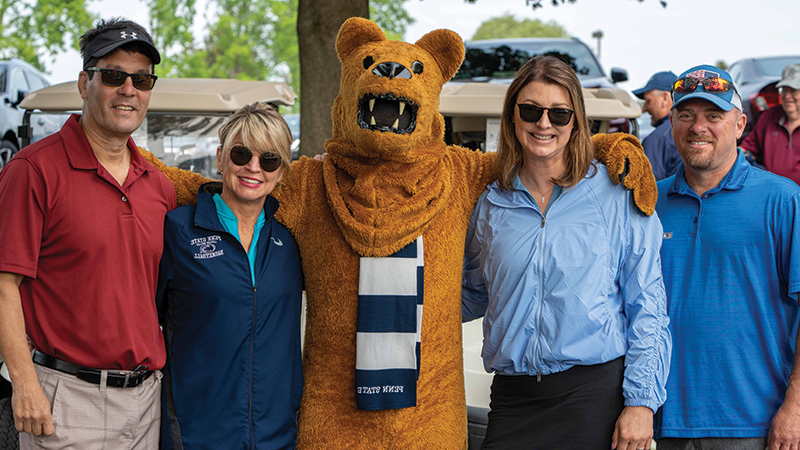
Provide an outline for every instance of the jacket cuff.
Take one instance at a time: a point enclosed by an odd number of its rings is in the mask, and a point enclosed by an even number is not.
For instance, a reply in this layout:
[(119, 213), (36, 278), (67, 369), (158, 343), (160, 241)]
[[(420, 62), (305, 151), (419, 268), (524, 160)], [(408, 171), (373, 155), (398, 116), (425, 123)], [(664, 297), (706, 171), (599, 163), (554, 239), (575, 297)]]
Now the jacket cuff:
[(657, 410), (659, 406), (660, 406), (656, 400), (652, 399), (628, 399), (626, 398), (624, 402), (624, 406), (643, 406), (647, 407), (652, 410), (654, 414)]

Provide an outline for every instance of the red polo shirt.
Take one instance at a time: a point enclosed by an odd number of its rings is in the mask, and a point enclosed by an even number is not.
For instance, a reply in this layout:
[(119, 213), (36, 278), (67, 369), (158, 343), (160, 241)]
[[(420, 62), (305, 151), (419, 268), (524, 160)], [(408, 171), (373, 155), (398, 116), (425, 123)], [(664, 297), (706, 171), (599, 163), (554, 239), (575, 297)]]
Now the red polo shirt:
[(127, 142), (131, 153), (131, 165), (123, 187), (99, 164), (78, 122), (79, 115), (72, 115), (59, 132), (23, 149), (0, 172), (0, 233), (4, 242), (0, 257), (0, 271), (24, 275), (20, 290), (27, 332), (36, 348), (45, 353), (69, 362), (99, 369), (132, 369), (139, 365), (161, 370), (165, 362), (165, 350), (154, 301), (159, 263), (163, 246), (163, 226), (166, 213), (177, 206), (174, 188), (164, 176), (141, 157), (132, 139)]
[(790, 179), (800, 184), (800, 126), (790, 135), (785, 125), (785, 117), (782, 105), (778, 105), (761, 114), (753, 130), (744, 140), (741, 144), (742, 148), (749, 151), (755, 155), (763, 155), (764, 166), (771, 172)]

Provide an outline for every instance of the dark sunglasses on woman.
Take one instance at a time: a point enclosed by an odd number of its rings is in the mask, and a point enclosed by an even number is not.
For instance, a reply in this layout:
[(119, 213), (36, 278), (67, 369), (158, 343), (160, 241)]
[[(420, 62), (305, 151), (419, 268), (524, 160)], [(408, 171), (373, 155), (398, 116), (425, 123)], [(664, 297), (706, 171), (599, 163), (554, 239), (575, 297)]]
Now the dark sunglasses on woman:
[(94, 67), (85, 69), (86, 72), (100, 72), (103, 84), (114, 87), (119, 87), (123, 85), (128, 77), (130, 77), (133, 85), (137, 90), (146, 91), (152, 90), (158, 77), (156, 75), (144, 73), (133, 73), (133, 74), (114, 69), (104, 69)]
[(535, 123), (539, 121), (543, 115), (544, 111), (547, 111), (550, 123), (555, 126), (564, 126), (568, 125), (573, 115), (574, 111), (566, 108), (543, 108), (533, 104), (523, 103), (517, 103), (519, 110), (520, 117), (524, 122)]
[[(245, 166), (250, 162), (253, 156), (253, 152), (248, 147), (241, 145), (236, 145), (231, 148), (229, 153), (231, 161), (238, 166)], [(281, 166), (282, 162), (281, 158), (278, 154), (271, 152), (265, 152), (259, 155), (259, 162), (262, 169), (267, 172), (273, 172)]]

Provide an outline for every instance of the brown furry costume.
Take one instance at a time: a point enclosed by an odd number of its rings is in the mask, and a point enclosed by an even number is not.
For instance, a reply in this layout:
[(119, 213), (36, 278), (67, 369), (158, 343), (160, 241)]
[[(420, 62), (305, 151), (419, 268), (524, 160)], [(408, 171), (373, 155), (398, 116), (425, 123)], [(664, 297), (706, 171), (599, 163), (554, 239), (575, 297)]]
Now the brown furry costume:
[[(333, 109), (334, 137), (324, 144), (329, 157), (323, 162), (304, 158), (294, 164), (275, 195), (283, 204), (276, 217), (295, 235), (301, 254), (308, 300), (304, 355), (304, 390), (300, 412), (298, 449), (466, 449), (467, 436), (461, 336), (461, 279), (465, 237), (472, 208), (487, 184), (493, 180), (493, 156), (443, 144), (444, 121), (438, 112), (440, 89), (453, 75), (463, 59), (464, 47), (459, 35), (448, 30), (435, 30), (413, 44), (386, 40), (381, 29), (368, 20), (353, 17), (342, 26), (335, 44), (342, 64), (341, 88)], [(355, 362), (359, 267), (360, 256), (384, 257), (400, 249), (423, 234), (425, 253), (425, 312), (422, 319), (421, 368), (417, 388), (417, 407), (375, 411), (358, 411), (355, 400)], [(640, 209), (652, 213), (656, 190), (649, 164), (636, 140), (614, 139), (600, 142), (618, 147), (603, 153), (613, 180), (628, 166), (632, 172), (625, 183), (635, 190)], [(148, 159), (164, 171), (176, 185), (181, 203), (191, 202), (202, 179), (196, 175), (169, 169), (149, 155)], [(383, 62), (394, 62), (408, 69), (409, 78), (382, 76), (374, 69)], [(403, 115), (399, 115), (399, 98), (406, 102)], [(369, 111), (369, 98), (376, 97), (374, 111)], [(391, 131), (395, 118), (402, 133)], [(377, 120), (370, 128), (371, 116)]]

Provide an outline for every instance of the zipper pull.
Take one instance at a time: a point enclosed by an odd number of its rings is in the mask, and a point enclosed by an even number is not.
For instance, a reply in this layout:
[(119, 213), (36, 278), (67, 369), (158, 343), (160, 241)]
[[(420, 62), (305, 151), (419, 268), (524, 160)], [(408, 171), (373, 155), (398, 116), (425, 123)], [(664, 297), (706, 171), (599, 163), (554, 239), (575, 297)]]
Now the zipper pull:
[(541, 228), (544, 228), (546, 220), (546, 216), (544, 216), (542, 217)]
[(541, 373), (537, 371), (537, 383), (541, 383)]

